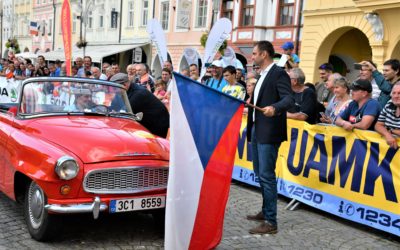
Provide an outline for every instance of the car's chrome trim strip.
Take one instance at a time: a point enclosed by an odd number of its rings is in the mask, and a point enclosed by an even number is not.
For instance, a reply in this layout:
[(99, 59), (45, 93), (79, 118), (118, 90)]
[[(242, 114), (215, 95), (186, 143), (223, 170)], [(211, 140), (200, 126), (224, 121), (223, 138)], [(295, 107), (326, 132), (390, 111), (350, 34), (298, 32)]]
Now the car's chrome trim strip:
[(122, 153), (114, 156), (117, 157), (126, 157), (141, 156), (155, 156), (155, 154), (143, 152), (130, 152), (126, 153)]
[(67, 214), (78, 213), (88, 213), (92, 212), (93, 214), (94, 219), (97, 219), (100, 211), (106, 211), (108, 207), (106, 203), (102, 203), (99, 197), (95, 197), (92, 203), (72, 204), (65, 205), (55, 204), (49, 204), (45, 205), (45, 209), (52, 212), (59, 213)]

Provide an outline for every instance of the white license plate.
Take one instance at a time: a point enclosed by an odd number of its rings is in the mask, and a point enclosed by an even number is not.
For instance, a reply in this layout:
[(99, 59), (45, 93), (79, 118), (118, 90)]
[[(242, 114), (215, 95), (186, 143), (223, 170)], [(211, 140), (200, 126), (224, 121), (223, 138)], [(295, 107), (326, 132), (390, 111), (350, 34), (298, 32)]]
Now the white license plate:
[(131, 199), (111, 200), (110, 203), (110, 213), (124, 212), (133, 211), (162, 208), (165, 207), (165, 196), (153, 196), (151, 197), (147, 197)]

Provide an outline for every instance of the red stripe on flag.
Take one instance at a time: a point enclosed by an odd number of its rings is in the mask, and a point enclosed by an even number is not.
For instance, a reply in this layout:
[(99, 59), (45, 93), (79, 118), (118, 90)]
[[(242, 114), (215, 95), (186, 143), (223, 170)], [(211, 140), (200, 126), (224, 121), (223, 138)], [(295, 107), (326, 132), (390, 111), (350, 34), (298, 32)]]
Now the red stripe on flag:
[(205, 171), (202, 184), (197, 213), (191, 238), (189, 249), (210, 249), (216, 247), (220, 242), (222, 237), (224, 216), (226, 204), (228, 199), (235, 155), (236, 152), (244, 105), (241, 105), (229, 123), (218, 144), (213, 153)]

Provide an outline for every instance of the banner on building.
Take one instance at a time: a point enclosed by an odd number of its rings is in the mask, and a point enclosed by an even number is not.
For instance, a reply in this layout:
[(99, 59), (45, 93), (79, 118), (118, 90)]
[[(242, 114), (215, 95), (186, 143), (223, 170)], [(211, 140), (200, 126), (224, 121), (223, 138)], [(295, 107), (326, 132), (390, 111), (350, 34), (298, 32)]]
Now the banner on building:
[[(335, 126), (310, 125), (301, 121), (288, 120), (288, 140), (281, 145), (277, 162), (276, 172), (278, 179), (278, 193), (349, 220), (366, 225), (400, 236), (400, 214), (398, 193), (400, 195), (400, 152), (388, 147), (385, 141), (379, 134), (372, 131), (365, 131), (357, 130), (349, 132)], [(233, 178), (246, 183), (258, 186), (258, 180), (254, 174), (252, 166), (251, 147), (246, 138), (246, 117), (243, 118), (235, 162)]]
[(192, 6), (192, 1), (190, 0), (181, 0), (179, 1), (178, 2), (177, 16), (176, 23), (177, 21), (176, 28), (179, 29), (189, 29), (190, 23), (190, 17)]
[(185, 48), (183, 52), (183, 54), (187, 62), (188, 66), (193, 65), (191, 64), (196, 64), (198, 67), (198, 54), (196, 49), (194, 48)]
[(150, 20), (147, 26), (147, 31), (151, 40), (156, 48), (160, 62), (161, 67), (163, 67), (164, 62), (168, 61), (167, 54), (167, 49), (165, 35), (164, 31), (161, 26), (157, 19), (153, 19), (151, 20)]
[(18, 103), (20, 90), (21, 86), (21, 80), (7, 79), (5, 78), (7, 77), (0, 77), (0, 103)]
[[(225, 40), (229, 37), (232, 30), (232, 24), (230, 20), (226, 18), (221, 18), (215, 23), (210, 32), (207, 39), (205, 47), (205, 53), (202, 61), (203, 61), (204, 65), (213, 61), (215, 55), (222, 44)], [(201, 73), (200, 77), (201, 79), (204, 75), (206, 71), (206, 67), (203, 67)]]
[(232, 66), (236, 67), (236, 55), (232, 47), (228, 46), (224, 51), (224, 56), (223, 54), (222, 61), (223, 67)]
[(232, 66), (238, 69), (244, 69), (243, 64), (236, 58), (236, 54), (232, 47), (228, 46), (224, 51), (224, 54), (222, 58), (222, 65), (224, 68), (228, 66)]
[(68, 0), (64, 0), (63, 3), (61, 11), (61, 27), (62, 31), (63, 41), (65, 56), (66, 72), (67, 76), (71, 76), (72, 58), (72, 29), (71, 31), (72, 23), (71, 14), (70, 1)]

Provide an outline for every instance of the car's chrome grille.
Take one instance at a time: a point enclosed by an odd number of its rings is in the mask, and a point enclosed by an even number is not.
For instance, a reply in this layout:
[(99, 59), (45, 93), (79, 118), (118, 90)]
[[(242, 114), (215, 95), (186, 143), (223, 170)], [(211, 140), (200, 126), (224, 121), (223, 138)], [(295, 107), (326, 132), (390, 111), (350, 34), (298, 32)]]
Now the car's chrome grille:
[(84, 179), (84, 191), (91, 193), (107, 194), (126, 193), (135, 193), (139, 192), (163, 189), (167, 188), (168, 172), (168, 167), (156, 167), (152, 168), (148, 167), (125, 167), (123, 168), (118, 168), (95, 170), (88, 172)]

